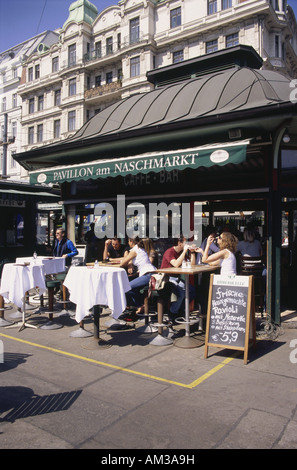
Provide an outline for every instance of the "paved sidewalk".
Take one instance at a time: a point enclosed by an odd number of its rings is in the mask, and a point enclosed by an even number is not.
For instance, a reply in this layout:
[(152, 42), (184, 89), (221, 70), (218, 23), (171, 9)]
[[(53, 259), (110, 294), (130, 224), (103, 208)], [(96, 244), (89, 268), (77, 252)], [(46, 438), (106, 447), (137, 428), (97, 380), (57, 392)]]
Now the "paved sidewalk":
[[(208, 359), (204, 359), (204, 346), (192, 349), (185, 349), (174, 346), (154, 346), (148, 343), (156, 334), (136, 333), (142, 322), (126, 330), (106, 329), (105, 323), (109, 319), (108, 312), (101, 316), (100, 337), (108, 343), (99, 348), (93, 337), (81, 338), (68, 336), (79, 328), (74, 319), (68, 315), (55, 315), (55, 321), (64, 324), (62, 328), (53, 330), (24, 328), (21, 332), (16, 328), (0, 328), (0, 337), (4, 351), (4, 362), (0, 364), (0, 449), (100, 449), (101, 456), (118, 455), (115, 450), (140, 449), (151, 452), (177, 450), (224, 449), (297, 449), (297, 345), (296, 312), (287, 311), (282, 314), (282, 327), (274, 331), (262, 329), (261, 318), (257, 320), (258, 330), (256, 351), (250, 350), (247, 365), (243, 364), (243, 353), (210, 347)], [(31, 315), (28, 321), (41, 325), (47, 321), (47, 316), (42, 313)], [(92, 319), (88, 317), (84, 328), (93, 333)], [(13, 309), (4, 313), (7, 320), (15, 313)], [(203, 339), (202, 333), (195, 331), (196, 335)]]

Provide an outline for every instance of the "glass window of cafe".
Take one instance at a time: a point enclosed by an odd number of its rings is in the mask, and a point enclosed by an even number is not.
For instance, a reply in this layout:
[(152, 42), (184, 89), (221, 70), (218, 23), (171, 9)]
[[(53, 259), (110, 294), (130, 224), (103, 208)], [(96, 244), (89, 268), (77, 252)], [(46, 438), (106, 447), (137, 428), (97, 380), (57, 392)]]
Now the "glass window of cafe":
[(207, 227), (214, 226), (218, 231), (227, 230), (232, 231), (241, 240), (245, 226), (253, 225), (258, 232), (260, 238), (265, 242), (265, 214), (263, 210), (253, 209), (253, 204), (251, 200), (249, 209), (244, 210), (240, 209), (232, 211), (225, 209), (222, 201), (220, 209), (212, 210), (211, 205), (208, 201), (179, 202), (170, 201), (144, 202), (117, 201), (117, 204), (113, 203), (102, 202), (95, 204), (78, 205), (76, 210), (75, 237), (76, 244), (86, 244), (86, 235), (94, 224), (95, 235), (101, 242), (100, 248), (103, 254), (104, 241), (115, 236), (121, 239), (122, 243), (126, 244), (129, 237), (150, 237), (154, 242), (160, 262), (166, 249), (171, 246), (176, 238), (183, 234), (199, 247), (207, 233)]

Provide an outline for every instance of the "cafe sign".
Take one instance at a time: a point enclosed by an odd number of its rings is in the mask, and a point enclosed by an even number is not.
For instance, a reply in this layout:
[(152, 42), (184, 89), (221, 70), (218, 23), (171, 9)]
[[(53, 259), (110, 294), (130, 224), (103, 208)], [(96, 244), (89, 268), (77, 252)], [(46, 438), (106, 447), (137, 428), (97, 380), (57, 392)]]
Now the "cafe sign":
[(139, 173), (146, 174), (152, 172), (192, 169), (196, 169), (200, 167), (209, 167), (215, 165), (224, 165), (230, 163), (237, 164), (243, 162), (246, 157), (246, 148), (248, 141), (237, 144), (226, 144), (223, 146), (206, 146), (192, 149), (180, 150), (173, 152), (162, 152), (151, 154), (144, 154), (132, 157), (128, 157), (117, 159), (107, 159), (76, 165), (58, 166), (47, 169), (30, 172), (30, 184), (38, 184), (59, 183), (83, 180), (131, 175), (135, 175)]

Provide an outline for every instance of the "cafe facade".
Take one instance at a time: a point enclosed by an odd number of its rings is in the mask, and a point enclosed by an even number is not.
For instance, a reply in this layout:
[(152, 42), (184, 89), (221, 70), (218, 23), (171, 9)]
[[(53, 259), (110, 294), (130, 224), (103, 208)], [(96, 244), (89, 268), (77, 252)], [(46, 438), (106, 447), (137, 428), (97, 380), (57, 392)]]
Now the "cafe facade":
[[(294, 293), (294, 278), (296, 266), (294, 245), (297, 226), (297, 87), (294, 80), (278, 72), (261, 69), (262, 60), (250, 46), (237, 46), (226, 51), (222, 51), (149, 72), (147, 78), (155, 87), (153, 91), (132, 95), (108, 107), (86, 122), (74, 136), (62, 142), (18, 154), (15, 159), (30, 172), (30, 184), (59, 185), (68, 236), (74, 240), (77, 227), (87, 216), (102, 221), (101, 228), (108, 236), (113, 233), (124, 238), (127, 234), (128, 221), (132, 223), (134, 231), (157, 239), (174, 233), (159, 233), (156, 227), (162, 228), (162, 218), (167, 217), (173, 231), (173, 216), (179, 211), (179, 220), (189, 220), (189, 228), (196, 237), (195, 227), (202, 223), (221, 225), (234, 223), (239, 231), (249, 221), (255, 221), (264, 242), (267, 271), (267, 314), (273, 323), (279, 324), (284, 300), (287, 308), (297, 308)], [(156, 211), (161, 203), (170, 209), (170, 215)], [(282, 242), (285, 223), (286, 243)]]
[(45, 246), (50, 243), (50, 228), (54, 223), (51, 219), (61, 217), (62, 211), (58, 203), (60, 199), (60, 191), (52, 187), (45, 187), (39, 184), (33, 185), (23, 182), (19, 182), (8, 180), (0, 180), (0, 199), (1, 215), (0, 238), (0, 261), (15, 261), (15, 257), (31, 255), (35, 250), (42, 255), (45, 251)]

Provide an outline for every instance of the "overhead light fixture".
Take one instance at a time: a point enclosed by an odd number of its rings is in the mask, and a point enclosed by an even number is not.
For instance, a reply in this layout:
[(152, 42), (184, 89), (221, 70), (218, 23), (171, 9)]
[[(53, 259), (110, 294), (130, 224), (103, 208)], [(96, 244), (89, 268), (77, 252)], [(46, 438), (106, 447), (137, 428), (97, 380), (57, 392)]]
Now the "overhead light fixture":
[(282, 139), (285, 144), (286, 142), (286, 144), (290, 142), (291, 138), (290, 140), (290, 135), (288, 134), (288, 130), (286, 129)]

